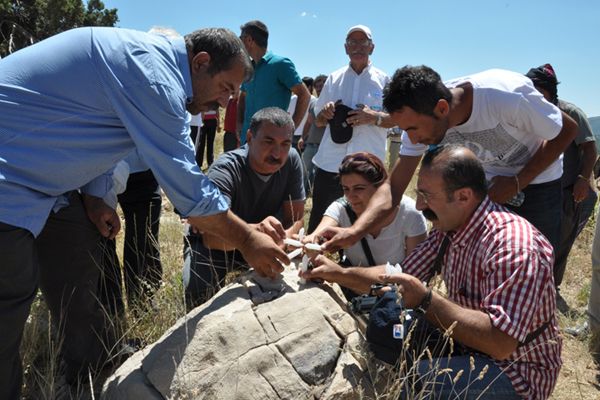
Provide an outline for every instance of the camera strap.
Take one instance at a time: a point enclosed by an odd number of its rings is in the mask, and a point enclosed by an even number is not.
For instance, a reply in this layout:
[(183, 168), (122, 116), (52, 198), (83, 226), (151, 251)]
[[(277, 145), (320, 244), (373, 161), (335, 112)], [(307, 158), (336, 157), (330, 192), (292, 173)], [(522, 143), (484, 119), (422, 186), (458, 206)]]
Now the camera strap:
[[(376, 264), (367, 241), (366, 236), (361, 239), (361, 246), (370, 266), (375, 266)], [(357, 217), (351, 206), (349, 202), (342, 198), (340, 202), (344, 205), (344, 206), (352, 226), (356, 222)]]
[(450, 242), (450, 239), (448, 235), (445, 235), (443, 239), (434, 262), (434, 264), (432, 268), (432, 272), (433, 272), (432, 278), (441, 273), (443, 258)]

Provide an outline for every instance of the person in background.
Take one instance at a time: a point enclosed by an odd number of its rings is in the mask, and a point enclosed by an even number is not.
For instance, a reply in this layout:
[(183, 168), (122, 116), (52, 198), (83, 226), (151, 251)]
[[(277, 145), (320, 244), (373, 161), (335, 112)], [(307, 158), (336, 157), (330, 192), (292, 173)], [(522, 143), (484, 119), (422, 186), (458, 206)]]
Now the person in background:
[(202, 126), (200, 129), (200, 134), (197, 147), (196, 145), (196, 159), (199, 167), (202, 168), (205, 150), (206, 152), (207, 169), (214, 162), (214, 142), (216, 133), (220, 128), (219, 114), (218, 110), (210, 110), (202, 113)]
[(239, 93), (234, 96), (230, 97), (227, 106), (225, 110), (224, 123), (223, 152), (234, 150), (240, 146), (240, 138), (237, 131), (237, 104)]
[[(325, 126), (320, 127), (316, 125), (316, 117), (314, 109), (316, 103), (316, 99), (309, 104), (308, 117), (303, 129), (302, 136), (298, 143), (298, 147), (302, 152), (302, 158), (305, 169), (305, 188), (307, 195), (311, 194), (314, 181), (315, 166), (312, 160), (318, 149), (325, 130)], [(324, 84), (327, 78), (327, 75), (319, 75), (313, 80), (313, 85), (317, 99), (320, 95)]]
[[(306, 111), (305, 115), (304, 115), (300, 124), (296, 126), (294, 133), (292, 146), (297, 150), (300, 155), (302, 152), (302, 148), (299, 147), (298, 144), (302, 137), (303, 132), (307, 122), (307, 119), (310, 107), (313, 105), (317, 98), (313, 94), (313, 79), (310, 77), (303, 77), (302, 80), (304, 84), (308, 90), (311, 96), (310, 97), (309, 106)], [(288, 108), (288, 112), (292, 115), (294, 114), (297, 103), (297, 95), (293, 94), (291, 98), (289, 107)]]
[[(315, 106), (316, 122), (318, 126), (326, 126), (320, 146), (312, 160), (316, 168), (313, 192), (313, 202), (308, 229), (309, 233), (314, 231), (328, 206), (335, 200), (343, 195), (337, 178), (337, 170), (343, 158), (348, 154), (360, 151), (367, 151), (381, 159), (385, 158), (387, 128), (392, 127), (388, 114), (382, 109), (383, 90), (389, 80), (389, 76), (372, 65), (370, 59), (375, 47), (370, 29), (362, 24), (350, 28), (347, 32), (344, 47), (350, 63), (329, 75)], [(347, 113), (340, 111), (344, 121), (339, 124), (332, 124), (338, 106), (346, 107)], [(338, 138), (337, 129), (331, 129), (340, 125), (351, 130), (351, 135)]]
[(557, 291), (557, 306), (561, 312), (566, 313), (571, 309), (560, 294), (560, 288), (566, 267), (569, 254), (576, 239), (585, 226), (594, 209), (597, 197), (594, 187), (593, 178), (593, 170), (597, 157), (595, 142), (591, 127), (585, 114), (582, 110), (573, 104), (558, 98), (557, 86), (558, 82), (554, 69), (549, 63), (541, 66), (532, 68), (527, 72), (526, 76), (531, 79), (535, 87), (546, 99), (575, 120), (578, 126), (577, 136), (568, 146), (563, 153), (562, 196), (562, 210), (560, 240), (555, 252), (554, 280)]
[(240, 141), (243, 145), (246, 141), (245, 135), (249, 127), (250, 121), (255, 112), (266, 107), (278, 107), (284, 110), (288, 110), (291, 94), (298, 95), (297, 105), (293, 115), (294, 126), (299, 126), (307, 110), (310, 98), (310, 94), (302, 82), (294, 64), (290, 59), (275, 54), (267, 50), (269, 34), (267, 26), (262, 21), (254, 20), (248, 22), (241, 26), (240, 38), (253, 61), (255, 72), (252, 80), (243, 84), (238, 101), (237, 120), (237, 130), (240, 134)]

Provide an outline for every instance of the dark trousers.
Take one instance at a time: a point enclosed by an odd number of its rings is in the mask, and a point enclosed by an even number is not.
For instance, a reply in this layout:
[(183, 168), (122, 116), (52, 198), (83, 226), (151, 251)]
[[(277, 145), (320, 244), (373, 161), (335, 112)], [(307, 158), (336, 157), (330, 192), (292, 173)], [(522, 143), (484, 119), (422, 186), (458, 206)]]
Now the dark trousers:
[(55, 213), (51, 213), (41, 234), (36, 239), (28, 230), (0, 223), (0, 399), (18, 399), (22, 377), (22, 370), (19, 349), (25, 323), (39, 284), (52, 316), (61, 345), (61, 355), (65, 362), (67, 379), (72, 381), (80, 374), (85, 374), (88, 367), (94, 369), (106, 359), (106, 351), (112, 348), (115, 339), (110, 325), (97, 300), (100, 250), (99, 243), (100, 236), (96, 228), (88, 219), (78, 193), (70, 194), (70, 205)]
[(559, 287), (562, 282), (567, 263), (568, 256), (576, 239), (585, 226), (594, 209), (597, 197), (596, 192), (590, 191), (588, 197), (583, 201), (579, 203), (575, 202), (573, 196), (573, 185), (563, 189), (561, 230), (559, 246), (555, 253), (554, 278), (556, 287)]
[(214, 142), (216, 133), (217, 123), (217, 119), (211, 119), (203, 121), (203, 125), (201, 128), (200, 136), (198, 145), (196, 149), (196, 159), (199, 167), (202, 167), (204, 157), (205, 147), (206, 149), (206, 153), (207, 165), (209, 166), (213, 163), (214, 159)]
[(525, 196), (523, 204), (519, 207), (507, 206), (507, 207), (526, 219), (540, 231), (548, 240), (552, 246), (555, 254), (559, 245), (560, 237), (562, 206), (562, 189), (561, 180), (558, 179), (553, 181), (539, 184), (530, 185), (523, 189)]
[(233, 132), (225, 131), (223, 141), (223, 151), (225, 152), (233, 150), (237, 148), (238, 146), (237, 140), (235, 132)]
[(184, 239), (184, 277), (189, 270), (189, 278), (184, 278), (186, 305), (188, 310), (195, 308), (209, 299), (223, 286), (225, 279), (227, 273), (237, 270), (247, 269), (247, 265), (242, 256), (238, 251), (225, 252), (217, 250), (211, 250), (204, 247), (201, 236), (193, 234), (188, 234)]
[(200, 168), (201, 168), (203, 160), (200, 156), (197, 145), (196, 144), (199, 140), (198, 135), (200, 134), (200, 130), (198, 126), (191, 125), (190, 128), (190, 137), (194, 145), (195, 151), (195, 158), (196, 162)]
[(328, 172), (316, 167), (313, 190), (313, 202), (309, 222), (308, 232), (311, 233), (317, 228), (328, 206), (334, 201), (343, 196), (343, 192), (336, 173)]
[[(162, 277), (162, 267), (158, 240), (160, 215), (162, 202), (158, 183), (151, 171), (147, 171), (131, 174), (128, 179), (126, 190), (117, 197), (125, 218), (124, 230), (125, 234), (123, 257), (123, 275), (126, 293), (129, 304), (133, 304), (141, 298), (143, 294), (150, 296), (157, 290), (160, 285)], [(121, 285), (121, 269), (116, 253), (115, 240), (105, 240), (103, 263), (105, 275), (101, 285), (102, 301), (113, 315), (119, 315), (123, 310), (123, 303)]]

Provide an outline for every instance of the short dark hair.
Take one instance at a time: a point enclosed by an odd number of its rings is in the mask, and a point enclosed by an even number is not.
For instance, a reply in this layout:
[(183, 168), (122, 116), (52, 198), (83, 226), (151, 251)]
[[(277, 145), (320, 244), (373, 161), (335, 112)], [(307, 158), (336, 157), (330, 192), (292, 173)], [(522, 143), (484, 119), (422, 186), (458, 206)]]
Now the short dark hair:
[(312, 88), (314, 83), (314, 79), (311, 77), (306, 76), (302, 78), (303, 83), (304, 83), (309, 90), (311, 92), (312, 92)]
[(195, 31), (184, 36), (187, 49), (191, 52), (193, 56), (201, 52), (205, 52), (209, 54), (211, 58), (210, 64), (207, 72), (212, 76), (220, 72), (230, 70), (236, 61), (242, 61), (245, 71), (245, 81), (252, 77), (254, 70), (250, 59), (246, 52), (243, 44), (239, 38), (230, 30), (223, 28), (203, 28)]
[(261, 21), (257, 20), (253, 20), (246, 23), (240, 27), (242, 35), (246, 35), (250, 36), (259, 47), (263, 48), (267, 48), (268, 44), (268, 38), (269, 34), (267, 26)]
[(432, 146), (426, 153), (421, 163), (421, 168), (433, 168), (440, 172), (445, 186), (444, 189), (450, 201), (455, 191), (462, 188), (471, 188), (482, 200), (487, 194), (487, 184), (484, 170), (481, 161), (473, 155), (466, 155), (463, 150), (468, 149), (458, 144), (447, 144), (443, 145)]
[(387, 172), (383, 163), (378, 157), (371, 153), (365, 152), (357, 152), (346, 155), (339, 168), (339, 177), (350, 174), (356, 174), (360, 175), (365, 179), (377, 187), (381, 185), (387, 178)]
[(295, 126), (293, 120), (290, 114), (283, 110), (277, 107), (267, 107), (257, 111), (252, 117), (250, 122), (249, 129), (255, 137), (264, 123), (269, 123), (278, 127), (290, 127), (290, 136), (294, 134)]
[(557, 85), (561, 82), (558, 82), (556, 74), (551, 64), (547, 63), (541, 66), (532, 68), (526, 73), (527, 77), (531, 79), (536, 89), (539, 87), (549, 92), (551, 98), (551, 102), (556, 105), (558, 104), (558, 100)]
[(317, 75), (314, 79), (314, 81), (321, 80), (325, 81), (327, 79), (327, 75), (321, 74)]
[(410, 66), (406, 66), (397, 70), (384, 90), (383, 103), (384, 108), (390, 113), (398, 111), (406, 105), (418, 113), (433, 116), (433, 111), (439, 100), (444, 99), (450, 103), (452, 95), (449, 89), (443, 83), (439, 74), (429, 67), (421, 65), (416, 67)]

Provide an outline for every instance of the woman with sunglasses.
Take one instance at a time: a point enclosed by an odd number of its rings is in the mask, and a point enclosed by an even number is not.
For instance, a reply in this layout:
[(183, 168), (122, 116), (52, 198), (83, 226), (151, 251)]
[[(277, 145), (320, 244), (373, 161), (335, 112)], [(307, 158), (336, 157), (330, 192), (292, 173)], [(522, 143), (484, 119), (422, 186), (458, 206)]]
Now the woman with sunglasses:
[[(351, 247), (343, 250), (344, 260), (343, 265), (365, 266), (400, 263), (417, 245), (427, 237), (427, 230), (425, 218), (415, 207), (415, 201), (404, 195), (401, 202), (395, 211), (389, 215), (383, 226), (369, 231), (365, 238)], [(380, 185), (387, 179), (387, 173), (381, 160), (373, 154), (365, 152), (358, 152), (347, 155), (343, 160), (339, 168), (339, 178), (344, 193), (344, 197), (333, 202), (327, 209), (320, 223), (313, 233), (305, 238), (305, 242), (315, 242), (320, 237), (320, 233), (329, 227), (349, 227), (365, 210), (372, 196)]]

